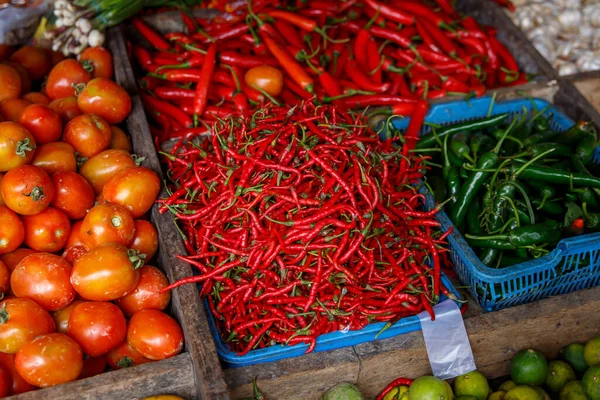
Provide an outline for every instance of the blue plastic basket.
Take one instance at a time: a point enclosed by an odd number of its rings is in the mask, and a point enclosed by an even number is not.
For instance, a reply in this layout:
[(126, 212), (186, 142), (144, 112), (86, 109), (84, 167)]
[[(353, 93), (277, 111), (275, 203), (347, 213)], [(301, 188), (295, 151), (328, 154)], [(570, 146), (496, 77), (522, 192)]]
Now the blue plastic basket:
[[(491, 311), (531, 302), (551, 296), (567, 293), (581, 289), (594, 287), (600, 283), (600, 233), (584, 235), (561, 240), (553, 251), (543, 257), (506, 268), (496, 269), (485, 266), (479, 259), (463, 237), (454, 226), (446, 214), (442, 212), (438, 216), (444, 230), (454, 227), (454, 231), (449, 236), (451, 255), (457, 273), (462, 282), (468, 285), (470, 294), (485, 311)], [(493, 99), (488, 97), (465, 101), (459, 101), (433, 105), (426, 118), (426, 122), (441, 125), (447, 125), (486, 117)], [(547, 101), (539, 99), (518, 99), (493, 104), (491, 115), (506, 113), (513, 119), (523, 113), (525, 108), (529, 112), (535, 109), (541, 110), (551, 105)], [(552, 106), (546, 111), (546, 115), (552, 115), (551, 126), (554, 130), (565, 131), (574, 124), (572, 120)], [(395, 129), (405, 130), (411, 118), (403, 119), (397, 118), (392, 123)], [(585, 259), (590, 265), (580, 266), (580, 262)], [(421, 134), (432, 129), (426, 126)]]

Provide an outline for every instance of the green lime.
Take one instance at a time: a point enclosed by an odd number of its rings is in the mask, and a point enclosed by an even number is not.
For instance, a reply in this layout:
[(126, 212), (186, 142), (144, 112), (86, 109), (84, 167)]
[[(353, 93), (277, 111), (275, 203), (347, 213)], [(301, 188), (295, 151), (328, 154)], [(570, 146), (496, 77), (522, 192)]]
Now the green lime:
[(600, 336), (592, 339), (585, 344), (584, 351), (584, 359), (588, 366), (593, 366), (600, 365)]
[(512, 380), (509, 380), (500, 385), (500, 386), (498, 389), (498, 391), (502, 391), (506, 392), (513, 388), (517, 386)]
[(582, 381), (584, 389), (586, 394), (590, 400), (600, 400), (600, 366), (594, 366), (589, 368), (583, 376)]
[(444, 381), (445, 386), (447, 390), (448, 398), (450, 400), (454, 400), (454, 394), (452, 389), (450, 385), (447, 381)]
[(533, 388), (529, 386), (522, 385), (514, 388), (508, 391), (505, 395), (503, 400), (542, 400), (537, 392)]
[(448, 391), (446, 386), (443, 381), (432, 376), (423, 376), (413, 381), (409, 389), (410, 399), (413, 400), (449, 400)]
[(539, 387), (534, 387), (534, 390), (538, 393), (540, 400), (551, 400), (550, 396), (548, 395), (546, 391)]
[(399, 386), (394, 388), (385, 396), (383, 400), (395, 400), (406, 399), (409, 390), (408, 386)]
[(520, 385), (538, 386), (544, 383), (548, 370), (548, 364), (544, 356), (539, 352), (530, 349), (528, 350), (521, 350), (511, 359), (511, 377), (515, 384)]
[(588, 400), (586, 395), (584, 389), (583, 385), (581, 381), (572, 381), (567, 383), (560, 392), (559, 400)]
[(560, 391), (565, 384), (576, 379), (575, 373), (571, 366), (567, 362), (560, 360), (554, 360), (549, 363), (549, 368), (548, 373), (546, 377), (546, 385), (549, 390), (556, 393)]
[(580, 343), (573, 343), (561, 349), (560, 354), (561, 358), (565, 361), (569, 363), (574, 370), (579, 373), (584, 373), (589, 367), (584, 358), (584, 345)]
[(455, 399), (457, 400), (478, 400), (475, 397), (471, 396), (460, 396)]
[(504, 396), (504, 400), (541, 400), (540, 396), (535, 390), (535, 389), (529, 386), (522, 385), (513, 388), (508, 391)]
[(491, 394), (490, 395), (487, 400), (502, 400), (505, 398), (506, 392), (504, 391), (497, 391)]
[(489, 394), (490, 389), (486, 378), (478, 371), (473, 371), (456, 378), (454, 382), (454, 391), (457, 396), (464, 396), (466, 395), (474, 397), (478, 400), (486, 400)]
[(353, 384), (344, 382), (337, 385), (331, 388), (323, 395), (322, 400), (364, 400), (364, 398), (358, 389)]

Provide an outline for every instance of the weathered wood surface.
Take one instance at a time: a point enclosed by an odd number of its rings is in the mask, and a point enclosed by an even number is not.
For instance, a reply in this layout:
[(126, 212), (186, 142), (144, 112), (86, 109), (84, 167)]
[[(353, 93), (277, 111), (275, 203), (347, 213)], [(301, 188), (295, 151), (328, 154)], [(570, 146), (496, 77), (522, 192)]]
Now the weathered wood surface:
[(600, 113), (600, 72), (592, 72), (590, 73), (580, 74), (570, 79), (577, 88)]
[[(382, 388), (395, 378), (403, 376), (412, 378), (431, 373), (421, 331), (388, 339), (359, 345), (355, 347), (308, 355), (299, 358), (241, 368), (227, 369), (225, 373), (232, 399), (241, 399), (251, 395), (252, 379), (256, 376), (260, 388), (267, 398), (293, 400), (316, 400), (328, 388), (340, 382), (354, 382), (368, 399), (374, 398)], [(516, 351), (529, 347), (537, 349), (552, 357), (565, 345), (577, 341), (585, 341), (600, 334), (600, 313), (596, 312), (600, 306), (600, 287), (544, 300), (533, 304), (520, 306), (497, 312), (467, 316), (465, 323), (479, 370), (490, 378), (507, 375), (510, 360)]]

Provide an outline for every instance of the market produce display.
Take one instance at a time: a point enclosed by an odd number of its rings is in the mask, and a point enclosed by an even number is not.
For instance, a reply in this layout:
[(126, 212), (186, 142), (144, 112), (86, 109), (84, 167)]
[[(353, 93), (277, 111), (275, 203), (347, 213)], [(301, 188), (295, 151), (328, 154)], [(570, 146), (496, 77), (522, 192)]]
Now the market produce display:
[(171, 32), (163, 36), (135, 17), (131, 23), (146, 40), (149, 48), (137, 43), (132, 45), (133, 60), (148, 74), (139, 81), (145, 90), (143, 98), (148, 114), (155, 122), (154, 133), (159, 141), (203, 133), (207, 130), (195, 122), (195, 118), (209, 122), (235, 114), (250, 112), (266, 101), (284, 105), (295, 105), (314, 96), (321, 102), (351, 109), (372, 106), (384, 106), (397, 115), (411, 115), (419, 98), (440, 98), (451, 94), (482, 95), (486, 89), (523, 83), (527, 81), (510, 52), (496, 37), (496, 29), (481, 26), (471, 17), (459, 16), (448, 1), (437, 1), (435, 5), (419, 1), (397, 1), (390, 5), (373, 1), (326, 2), (318, 1), (300, 2), (293, 8), (286, 7), (281, 1), (255, 1), (237, 9), (233, 16), (215, 18), (208, 20), (191, 18), (183, 12), (185, 32)]
[[(426, 177), (439, 202), (450, 197), (446, 210), (452, 222), (465, 237), (485, 265), (497, 268), (514, 265), (547, 255), (561, 238), (598, 231), (598, 205), (600, 182), (594, 152), (597, 144), (596, 133), (591, 124), (579, 122), (563, 133), (552, 128), (552, 115), (543, 109), (523, 114), (511, 120), (507, 114), (437, 128), (421, 138), (416, 147), (431, 155), (430, 148), (439, 148), (441, 156), (433, 158), (443, 167), (432, 169)], [(581, 259), (580, 266), (592, 261)]]
[(441, 269), (446, 263), (445, 239), (449, 232), (441, 232), (435, 216), (442, 205), (429, 211), (423, 209), (424, 198), (417, 187), (427, 165), (427, 157), (415, 157), (408, 152), (423, 121), (414, 117), (404, 150), (395, 149), (367, 128), (364, 116), (309, 102), (293, 108), (269, 105), (249, 117), (229, 118), (216, 125), (210, 139), (180, 142), (164, 158), (170, 179), (171, 197), (161, 200), (161, 212), (174, 212), (189, 255), (180, 257), (194, 266), (198, 274), (173, 284), (169, 288), (192, 282), (202, 283), (201, 296), (206, 298), (220, 329), (222, 339), (241, 355), (274, 343), (290, 344), (309, 343), (308, 351), (314, 350), (316, 337), (329, 331), (361, 329), (373, 320), (390, 322), (426, 310), (434, 317), (432, 307), (443, 293), (451, 296), (440, 280)]
[(552, 65), (560, 75), (572, 75), (579, 72), (595, 71), (600, 70), (600, 0), (562, 0), (542, 1), (518, 0), (514, 2), (517, 8), (514, 12), (509, 14), (514, 23), (524, 31), (535, 47)]
[[(99, 374), (110, 368), (114, 370), (175, 356), (183, 349), (183, 333), (177, 322), (163, 311), (171, 301), (169, 292), (159, 293), (170, 284), (161, 270), (149, 264), (158, 248), (157, 230), (145, 219), (160, 190), (158, 175), (140, 164), (144, 161), (132, 154), (129, 138), (118, 126), (129, 114), (132, 102), (125, 90), (111, 80), (112, 60), (105, 49), (89, 49), (78, 62), (43, 49), (25, 46), (0, 62), (0, 116), (0, 256), (0, 288), (3, 297), (0, 303), (0, 397), (55, 385)], [(47, 75), (44, 87), (39, 83)]]
[[(399, 378), (390, 383), (378, 396), (376, 400), (546, 400), (554, 399), (565, 400), (600, 400), (600, 337), (596, 337), (585, 344), (577, 343), (570, 344), (560, 351), (559, 358), (548, 362), (543, 353), (530, 349), (522, 350), (516, 353), (511, 361), (510, 380), (506, 380), (493, 390), (484, 375), (477, 371), (470, 372), (456, 378), (451, 382), (443, 381), (432, 376), (423, 376), (416, 379)], [(325, 400), (364, 400), (363, 396), (355, 386), (349, 383), (341, 383), (328, 390), (320, 399)], [(266, 398), (259, 392), (255, 388), (255, 399)]]

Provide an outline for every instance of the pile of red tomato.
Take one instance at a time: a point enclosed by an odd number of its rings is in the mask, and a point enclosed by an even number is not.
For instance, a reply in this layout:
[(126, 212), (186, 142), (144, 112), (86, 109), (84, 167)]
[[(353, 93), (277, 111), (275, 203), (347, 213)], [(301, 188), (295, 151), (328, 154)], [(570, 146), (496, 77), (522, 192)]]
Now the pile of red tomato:
[(163, 312), (170, 302), (170, 292), (159, 293), (169, 282), (158, 268), (148, 265), (158, 248), (157, 230), (145, 218), (160, 191), (160, 180), (152, 170), (139, 165), (143, 160), (131, 154), (132, 148), (128, 137), (118, 126), (131, 112), (131, 99), (123, 88), (111, 80), (113, 71), (112, 55), (103, 48), (89, 48), (79, 60), (64, 59), (59, 54), (28, 46), (16, 50), (0, 46), (0, 290), (3, 296), (0, 306), (0, 397), (55, 385), (98, 374), (109, 368), (116, 369), (167, 358), (180, 353), (183, 347), (183, 332), (175, 320)]

